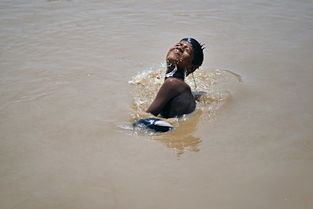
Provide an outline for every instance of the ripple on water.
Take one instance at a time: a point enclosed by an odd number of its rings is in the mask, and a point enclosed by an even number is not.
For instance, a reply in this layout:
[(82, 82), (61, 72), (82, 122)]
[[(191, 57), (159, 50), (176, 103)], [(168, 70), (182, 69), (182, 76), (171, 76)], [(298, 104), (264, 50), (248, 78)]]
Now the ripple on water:
[[(201, 96), (197, 104), (197, 110), (201, 110), (204, 116), (210, 112), (215, 111), (219, 108), (232, 93), (236, 89), (237, 85), (241, 82), (241, 76), (228, 70), (222, 70), (218, 69), (210, 70), (205, 70), (201, 69), (194, 73), (194, 77), (190, 76), (186, 78), (186, 83), (190, 85), (193, 92), (205, 92), (205, 94)], [(134, 120), (145, 117), (148, 115), (145, 111), (152, 102), (164, 80), (165, 69), (159, 69), (154, 71), (145, 71), (138, 74), (131, 78), (132, 79), (128, 82), (135, 87), (134, 91), (132, 93), (132, 110), (131, 119)]]
[[(178, 156), (187, 150), (195, 152), (199, 151), (199, 144), (201, 143), (201, 139), (193, 136), (193, 133), (197, 130), (197, 125), (200, 120), (210, 120), (215, 114), (219, 108), (223, 105), (236, 89), (241, 82), (241, 76), (229, 70), (212, 69), (214, 70), (200, 69), (194, 73), (194, 76), (190, 76), (186, 78), (186, 83), (191, 87), (193, 92), (205, 92), (198, 101), (196, 110), (191, 114), (178, 119), (178, 118), (163, 119), (172, 124), (175, 128), (175, 130), (169, 133), (163, 134), (158, 134), (148, 133), (144, 131), (134, 130), (129, 126), (129, 129), (133, 130), (132, 134), (140, 135), (143, 134), (149, 135), (165, 144), (167, 147), (175, 149)], [(135, 87), (132, 92), (132, 96), (130, 120), (133, 121), (137, 120), (141, 118), (151, 117), (151, 114), (144, 112), (152, 102), (156, 95), (164, 80), (165, 69), (158, 69), (156, 70), (144, 71), (132, 77), (128, 83)]]

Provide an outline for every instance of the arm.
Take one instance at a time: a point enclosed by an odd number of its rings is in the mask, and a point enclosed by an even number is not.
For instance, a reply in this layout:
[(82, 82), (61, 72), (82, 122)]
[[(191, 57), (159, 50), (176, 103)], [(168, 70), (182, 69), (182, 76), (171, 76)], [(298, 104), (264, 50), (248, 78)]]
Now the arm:
[(175, 79), (167, 78), (161, 87), (156, 97), (146, 112), (150, 113), (156, 116), (161, 112), (164, 107), (168, 102), (171, 99), (179, 94), (179, 85)]

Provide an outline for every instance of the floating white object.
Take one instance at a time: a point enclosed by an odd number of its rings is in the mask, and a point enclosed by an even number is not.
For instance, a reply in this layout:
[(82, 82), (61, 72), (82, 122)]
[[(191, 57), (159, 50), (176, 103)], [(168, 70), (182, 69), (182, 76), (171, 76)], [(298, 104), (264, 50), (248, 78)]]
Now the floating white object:
[(145, 118), (137, 121), (133, 122), (133, 127), (138, 127), (151, 130), (157, 132), (166, 132), (171, 130), (175, 128), (169, 123), (165, 121), (155, 118)]

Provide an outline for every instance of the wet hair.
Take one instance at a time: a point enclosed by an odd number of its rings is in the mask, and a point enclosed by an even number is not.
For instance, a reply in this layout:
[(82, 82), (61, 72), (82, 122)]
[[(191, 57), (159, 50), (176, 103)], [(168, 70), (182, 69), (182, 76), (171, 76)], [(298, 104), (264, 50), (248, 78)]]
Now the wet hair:
[(202, 45), (196, 40), (192, 38), (184, 38), (180, 41), (185, 41), (189, 42), (192, 46), (193, 50), (193, 57), (192, 64), (197, 67), (196, 68), (200, 67), (203, 61), (203, 49), (204, 49), (203, 45)]

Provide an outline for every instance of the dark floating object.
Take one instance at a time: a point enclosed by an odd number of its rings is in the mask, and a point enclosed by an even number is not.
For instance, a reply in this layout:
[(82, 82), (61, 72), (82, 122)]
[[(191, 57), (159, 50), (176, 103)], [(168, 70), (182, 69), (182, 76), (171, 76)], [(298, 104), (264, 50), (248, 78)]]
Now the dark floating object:
[(137, 127), (154, 131), (155, 132), (166, 132), (174, 129), (174, 127), (172, 125), (165, 121), (155, 118), (146, 118), (138, 120), (132, 123), (133, 127)]

